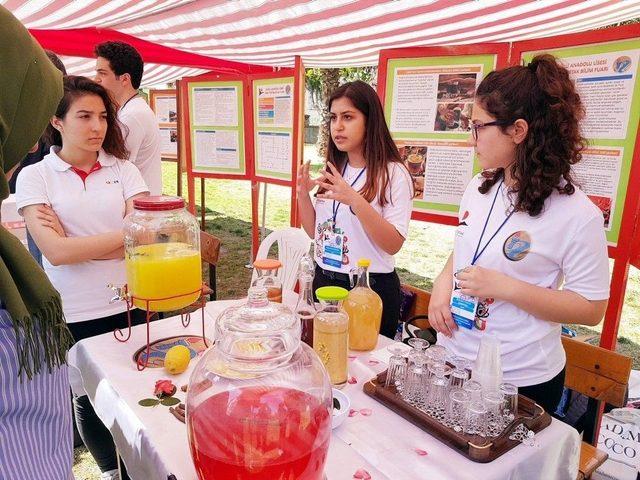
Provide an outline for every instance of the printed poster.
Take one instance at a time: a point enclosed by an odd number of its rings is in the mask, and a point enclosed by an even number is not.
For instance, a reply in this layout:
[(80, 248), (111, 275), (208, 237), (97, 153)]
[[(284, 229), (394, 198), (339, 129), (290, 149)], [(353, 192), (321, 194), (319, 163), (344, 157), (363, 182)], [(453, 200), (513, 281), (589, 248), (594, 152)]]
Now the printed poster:
[(486, 74), (495, 68), (498, 54), (489, 53), (473, 55), (453, 55), (432, 57), (400, 58), (390, 59), (387, 64), (385, 95), (385, 118), (404, 162), (413, 180), (414, 199), (413, 204), (414, 211), (453, 217), (457, 215), (460, 201), (468, 183), (479, 170), (474, 149), (468, 143), (471, 132), (471, 120), (476, 88)]
[(292, 135), (288, 132), (269, 132), (261, 131), (257, 133), (256, 156), (256, 163), (258, 172), (265, 175), (282, 174), (290, 176), (291, 174), (293, 149), (292, 146)]
[(162, 96), (156, 95), (154, 99), (156, 118), (158, 122), (162, 124), (171, 123), (177, 123), (177, 105), (176, 96)]
[(194, 135), (194, 147), (195, 161), (194, 163), (196, 167), (212, 167), (220, 169), (236, 170), (241, 168), (240, 162), (239, 149), (238, 132), (233, 130), (195, 130)]
[(620, 147), (598, 147), (594, 146), (583, 151), (581, 161), (572, 167), (574, 180), (593, 202), (603, 212), (603, 225), (607, 231), (611, 231), (611, 220), (615, 211), (617, 194), (620, 178), (620, 173), (624, 149)]
[(192, 124), (195, 126), (219, 126), (238, 127), (238, 89), (234, 86), (208, 86), (206, 87), (195, 87), (192, 94), (193, 100), (193, 120)]
[(428, 204), (459, 205), (463, 194), (467, 185), (473, 176), (474, 168), (474, 149), (462, 141), (414, 140), (410, 139), (395, 140), (401, 156), (413, 180), (414, 198), (417, 207), (429, 210)]
[[(638, 128), (640, 113), (640, 88), (637, 81), (640, 61), (640, 42), (636, 39), (561, 48), (547, 52), (559, 58), (568, 70), (585, 107), (585, 117), (581, 124), (581, 131), (588, 141), (588, 148), (584, 151), (582, 160), (572, 168), (576, 182), (603, 213), (603, 223), (609, 244), (615, 247), (618, 242)], [(525, 52), (522, 56), (525, 61), (529, 62), (537, 52)]]
[(171, 127), (160, 127), (161, 151), (161, 156), (164, 157), (177, 158), (177, 141), (178, 135), (177, 128)]
[(258, 127), (273, 127), (292, 128), (293, 120), (293, 83), (283, 83), (281, 84), (258, 84), (257, 89), (257, 123)]
[(577, 90), (586, 109), (586, 116), (581, 125), (583, 134), (586, 138), (599, 139), (625, 139), (627, 135), (628, 123), (636, 77), (636, 71), (640, 55), (640, 50), (631, 50), (627, 51), (603, 53), (603, 54), (568, 57), (562, 59), (576, 85)]
[(457, 132), (462, 133), (470, 131), (470, 122), (475, 90), (482, 78), (482, 65), (454, 66), (446, 66), (396, 68), (394, 73), (393, 106), (391, 113), (390, 131), (424, 133)]
[(243, 82), (234, 80), (228, 81), (214, 81), (193, 82), (188, 86), (189, 100), (190, 150), (194, 172), (246, 175), (246, 170), (244, 148), (244, 129), (243, 106)]

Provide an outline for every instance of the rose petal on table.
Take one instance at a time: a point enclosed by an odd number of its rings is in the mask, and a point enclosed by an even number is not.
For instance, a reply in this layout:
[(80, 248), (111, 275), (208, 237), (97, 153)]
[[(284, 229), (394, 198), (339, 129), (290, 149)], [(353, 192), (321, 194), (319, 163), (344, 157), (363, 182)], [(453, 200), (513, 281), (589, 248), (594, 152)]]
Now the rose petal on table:
[(428, 452), (424, 450), (417, 448), (414, 449), (414, 450), (416, 454), (418, 454), (420, 456), (424, 456), (428, 455)]
[(353, 478), (356, 479), (365, 480), (369, 480), (372, 478), (370, 474), (364, 469), (359, 469), (354, 473)]
[(357, 384), (357, 378), (354, 376), (350, 376), (348, 379), (348, 383), (351, 384)]
[(359, 412), (358, 411), (354, 409), (350, 409), (348, 415), (348, 417), (352, 417), (356, 416)]
[(364, 416), (371, 416), (372, 414), (372, 410), (368, 408), (363, 408), (365, 409), (360, 409), (360, 414)]

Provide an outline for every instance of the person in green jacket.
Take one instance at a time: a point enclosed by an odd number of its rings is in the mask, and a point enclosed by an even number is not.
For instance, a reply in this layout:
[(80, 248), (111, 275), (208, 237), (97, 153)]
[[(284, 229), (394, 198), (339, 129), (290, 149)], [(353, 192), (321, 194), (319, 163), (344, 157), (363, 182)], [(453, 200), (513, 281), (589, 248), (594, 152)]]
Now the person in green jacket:
[[(68, 378), (65, 360), (72, 338), (66, 326), (59, 295), (26, 249), (17, 238), (0, 226), (0, 393), (0, 477), (4, 480), (67, 480), (72, 478), (72, 428)], [(0, 183), (0, 202), (8, 196), (7, 176), (36, 142), (46, 127), (62, 96), (62, 76), (21, 23), (6, 9), (0, 5), (0, 56)]]

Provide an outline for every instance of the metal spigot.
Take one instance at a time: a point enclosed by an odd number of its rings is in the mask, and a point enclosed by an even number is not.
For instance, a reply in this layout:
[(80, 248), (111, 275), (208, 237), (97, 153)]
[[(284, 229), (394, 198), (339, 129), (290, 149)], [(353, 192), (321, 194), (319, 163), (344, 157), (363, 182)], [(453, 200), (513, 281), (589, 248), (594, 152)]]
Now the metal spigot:
[(121, 301), (127, 300), (129, 296), (127, 292), (126, 284), (124, 285), (120, 285), (108, 284), (107, 287), (112, 289), (116, 294), (109, 300), (109, 304), (112, 304), (116, 302)]

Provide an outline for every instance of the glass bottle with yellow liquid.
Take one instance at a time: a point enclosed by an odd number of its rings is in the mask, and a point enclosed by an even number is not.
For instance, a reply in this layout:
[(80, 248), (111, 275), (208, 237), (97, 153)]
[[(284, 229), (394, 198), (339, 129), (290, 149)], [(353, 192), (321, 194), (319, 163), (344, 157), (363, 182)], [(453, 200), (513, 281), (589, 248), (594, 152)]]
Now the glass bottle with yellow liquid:
[(342, 308), (342, 301), (348, 296), (348, 291), (340, 287), (327, 286), (316, 289), (316, 295), (321, 304), (321, 310), (316, 314), (313, 324), (313, 347), (323, 363), (334, 387), (341, 388), (347, 383), (348, 338), (349, 320), (348, 316)]
[(383, 306), (382, 301), (378, 294), (370, 288), (368, 269), (371, 263), (369, 259), (362, 258), (358, 260), (356, 272), (357, 278), (355, 286), (349, 293), (343, 305), (344, 310), (346, 311), (349, 317), (349, 348), (353, 350), (364, 351), (368, 351), (372, 350), (376, 347), (381, 323), (382, 311)]

